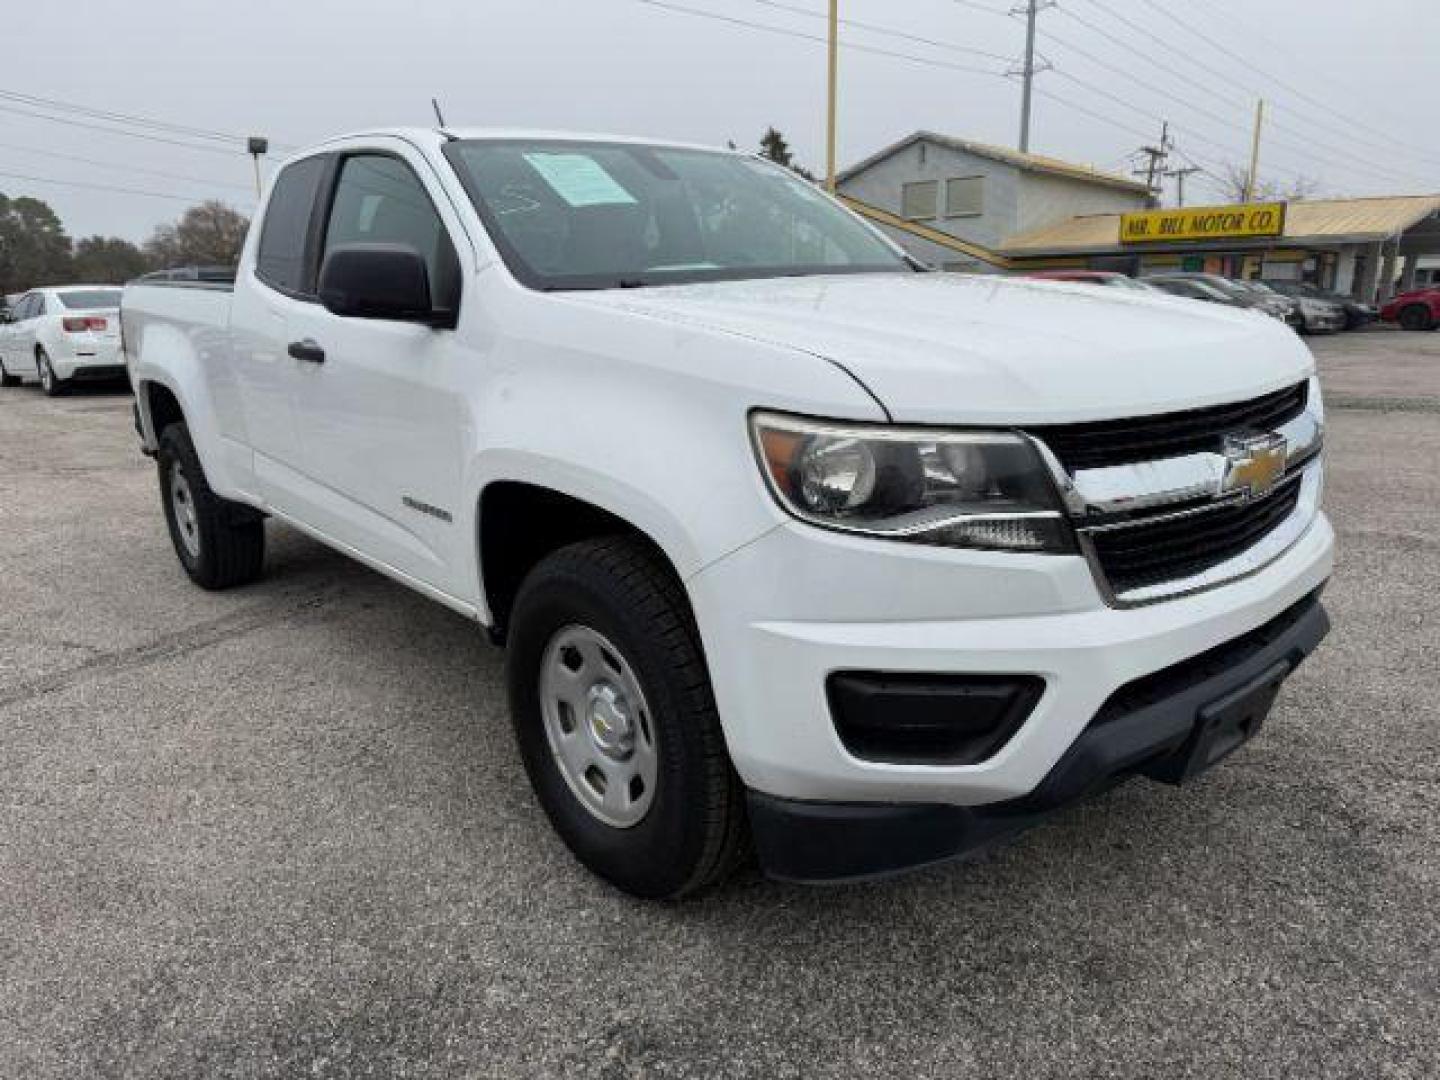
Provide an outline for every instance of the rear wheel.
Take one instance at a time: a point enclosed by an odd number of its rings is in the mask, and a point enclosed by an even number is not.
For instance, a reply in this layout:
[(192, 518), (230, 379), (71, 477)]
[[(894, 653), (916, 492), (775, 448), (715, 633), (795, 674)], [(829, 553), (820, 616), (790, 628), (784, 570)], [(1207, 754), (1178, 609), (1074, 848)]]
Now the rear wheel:
[(66, 386), (65, 381), (58, 378), (54, 371), (49, 357), (42, 347), (36, 350), (36, 363), (41, 387), (47, 396), (56, 397), (64, 393)]
[(175, 551), (188, 575), (200, 586), (214, 591), (248, 583), (259, 576), (263, 567), (265, 541), (263, 516), (251, 508), (220, 498), (211, 490), (185, 425), (177, 422), (163, 429), (156, 454), (162, 504)]
[(1434, 316), (1428, 307), (1418, 304), (1413, 304), (1407, 306), (1400, 311), (1398, 320), (1401, 327), (1407, 330), (1418, 331), (1432, 330), (1436, 324)]
[(745, 848), (744, 792), (728, 758), (694, 620), (682, 588), (665, 562), (638, 540), (616, 536), (575, 543), (545, 558), (524, 581), (511, 616), (507, 665), (512, 717), (525, 766), (540, 803), (563, 840), (586, 866), (622, 889), (647, 898), (675, 898), (716, 883), (732, 870)]
[(0, 387), (9, 388), (21, 385), (22, 380), (20, 376), (11, 374), (6, 370), (3, 360), (0, 360)]

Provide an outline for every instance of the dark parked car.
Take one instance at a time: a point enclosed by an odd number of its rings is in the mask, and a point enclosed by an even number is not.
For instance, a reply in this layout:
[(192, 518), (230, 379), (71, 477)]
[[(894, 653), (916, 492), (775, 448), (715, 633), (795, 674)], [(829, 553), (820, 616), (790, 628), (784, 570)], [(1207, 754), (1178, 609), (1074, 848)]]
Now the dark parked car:
[(1038, 279), (1062, 281), (1142, 291), (1153, 291), (1150, 286), (1125, 274), (1112, 271), (1066, 270), (1029, 271), (1025, 276)]
[(1183, 282), (1218, 293), (1231, 299), (1232, 305), (1254, 309), (1276, 318), (1293, 327), (1300, 327), (1301, 319), (1298, 310), (1288, 299), (1274, 295), (1265, 295), (1219, 275), (1197, 272), (1165, 272), (1145, 276), (1142, 280), (1146, 283), (1175, 292), (1164, 283)]
[(1379, 315), (1377, 307), (1334, 292), (1327, 291), (1309, 283), (1277, 280), (1267, 280), (1262, 282), (1278, 293), (1298, 299), (1308, 299), (1340, 305), (1345, 317), (1345, 330), (1355, 329), (1376, 320)]
[(1183, 277), (1156, 276), (1144, 278), (1145, 284), (1162, 291), (1177, 296), (1234, 307), (1249, 308), (1254, 306), (1225, 291), (1216, 288), (1207, 283)]

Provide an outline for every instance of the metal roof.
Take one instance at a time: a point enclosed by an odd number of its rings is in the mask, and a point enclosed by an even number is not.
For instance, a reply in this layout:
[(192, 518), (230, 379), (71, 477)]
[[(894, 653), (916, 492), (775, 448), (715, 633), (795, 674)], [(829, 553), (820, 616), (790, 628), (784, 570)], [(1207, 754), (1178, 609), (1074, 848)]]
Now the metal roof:
[[(1440, 212), (1440, 195), (1417, 195), (1344, 199), (1291, 201), (1287, 206), (1285, 229), (1282, 237), (1244, 241), (1244, 246), (1297, 246), (1307, 243), (1364, 243), (1391, 239)], [(1092, 253), (1135, 251), (1137, 245), (1120, 245), (1118, 213), (1077, 217), (1015, 235), (1004, 242), (1000, 249), (1005, 255), (1018, 256), (1081, 252)], [(1207, 247), (1240, 242), (1217, 239), (1203, 241), (1179, 242), (1174, 246)], [(1147, 245), (1147, 250), (1154, 250), (1157, 245)]]
[(838, 174), (837, 181), (843, 182), (916, 143), (924, 141), (1000, 162), (1027, 171), (1048, 174), (1119, 189), (1147, 197), (1152, 193), (1146, 185), (1132, 179), (1084, 165), (1072, 163), (1042, 155), (1024, 152), (922, 130), (914, 133), (884, 148)]

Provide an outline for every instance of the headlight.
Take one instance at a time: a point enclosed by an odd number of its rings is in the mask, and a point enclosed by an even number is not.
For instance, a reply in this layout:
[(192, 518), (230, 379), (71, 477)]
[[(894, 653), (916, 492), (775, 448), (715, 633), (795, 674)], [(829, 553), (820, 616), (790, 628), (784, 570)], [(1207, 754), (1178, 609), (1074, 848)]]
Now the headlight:
[(771, 490), (783, 508), (799, 519), (827, 528), (907, 542), (943, 546), (1055, 553), (1073, 553), (1075, 546), (1048, 472), (1032, 444), (1021, 436), (998, 432), (966, 432), (826, 423), (769, 413), (752, 416), (752, 435), (761, 466)]

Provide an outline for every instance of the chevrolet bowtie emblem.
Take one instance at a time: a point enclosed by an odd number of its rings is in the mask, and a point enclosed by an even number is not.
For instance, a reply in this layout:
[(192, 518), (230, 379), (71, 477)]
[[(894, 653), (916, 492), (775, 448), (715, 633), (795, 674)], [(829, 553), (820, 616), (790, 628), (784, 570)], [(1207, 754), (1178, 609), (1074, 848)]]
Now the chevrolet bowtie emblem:
[(1218, 495), (1240, 493), (1246, 498), (1256, 498), (1269, 492), (1285, 472), (1288, 448), (1286, 438), (1280, 434), (1269, 433), (1256, 435), (1227, 437), (1224, 444), (1225, 470), (1220, 482)]

